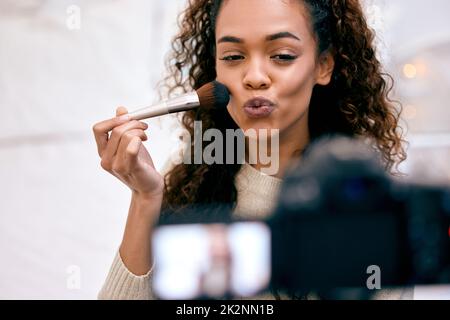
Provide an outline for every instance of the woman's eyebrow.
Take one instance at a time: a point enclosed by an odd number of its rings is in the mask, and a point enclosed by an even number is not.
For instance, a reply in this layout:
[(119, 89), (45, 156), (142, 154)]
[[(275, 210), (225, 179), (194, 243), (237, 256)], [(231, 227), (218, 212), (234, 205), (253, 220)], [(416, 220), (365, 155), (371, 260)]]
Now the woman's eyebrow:
[[(301, 41), (300, 38), (289, 32), (280, 32), (270, 35), (266, 36), (266, 41), (272, 41), (283, 38), (289, 38)], [(243, 39), (237, 37), (231, 36), (222, 36), (218, 41), (218, 43), (222, 43), (226, 42), (242, 44), (245, 42)]]
[(273, 34), (266, 37), (266, 41), (273, 41), (282, 38), (291, 38), (296, 40), (301, 41), (300, 38), (289, 32), (278, 32), (280, 33)]

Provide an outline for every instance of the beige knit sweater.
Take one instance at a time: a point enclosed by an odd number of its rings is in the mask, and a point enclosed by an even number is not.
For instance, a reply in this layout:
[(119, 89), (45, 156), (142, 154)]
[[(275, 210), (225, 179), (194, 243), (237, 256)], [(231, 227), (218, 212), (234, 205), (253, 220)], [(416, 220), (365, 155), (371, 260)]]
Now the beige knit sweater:
[[(273, 176), (269, 176), (257, 170), (246, 162), (236, 176), (235, 183), (238, 192), (237, 205), (234, 211), (234, 216), (242, 218), (265, 218), (270, 214), (275, 206), (282, 180)], [(124, 264), (120, 256), (119, 252), (117, 252), (105, 282), (98, 296), (99, 299), (153, 299), (151, 287), (152, 269), (146, 275), (138, 276), (131, 273)], [(381, 290), (377, 296), (378, 299), (412, 299), (412, 290)]]

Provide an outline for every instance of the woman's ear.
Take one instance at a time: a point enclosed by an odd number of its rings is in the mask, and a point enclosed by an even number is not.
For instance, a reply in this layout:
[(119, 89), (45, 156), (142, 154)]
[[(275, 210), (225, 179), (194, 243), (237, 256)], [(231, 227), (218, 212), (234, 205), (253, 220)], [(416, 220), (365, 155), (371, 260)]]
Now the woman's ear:
[(322, 85), (324, 86), (329, 84), (330, 83), (334, 68), (335, 64), (334, 56), (333, 55), (331, 51), (332, 50), (328, 50), (324, 52), (319, 56), (318, 67), (318, 72), (316, 80), (316, 84)]

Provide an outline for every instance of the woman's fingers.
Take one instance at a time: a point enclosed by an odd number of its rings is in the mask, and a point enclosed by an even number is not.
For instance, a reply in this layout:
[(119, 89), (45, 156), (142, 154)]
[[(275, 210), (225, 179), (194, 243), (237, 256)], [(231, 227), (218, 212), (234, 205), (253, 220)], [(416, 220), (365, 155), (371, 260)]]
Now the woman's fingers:
[(124, 162), (124, 168), (127, 172), (131, 172), (134, 168), (137, 162), (138, 155), (142, 144), (142, 140), (138, 137), (133, 137), (126, 147), (123, 160)]
[[(147, 129), (148, 125), (145, 123), (134, 120), (131, 121), (126, 123), (113, 129), (110, 137), (102, 156), (102, 167), (106, 170), (111, 170), (113, 161), (117, 153), (120, 142), (123, 137), (130, 137), (134, 134), (128, 132), (136, 129), (140, 130), (139, 134), (143, 140), (148, 138), (143, 131)], [(130, 140), (130, 138), (127, 139)]]
[(131, 152), (131, 155), (136, 155), (140, 148), (135, 145), (137, 144), (136, 140), (142, 141), (146, 141), (148, 138), (144, 131), (139, 129), (135, 129), (129, 131), (123, 135), (121, 139), (115, 156), (113, 161), (112, 170), (118, 173), (122, 173), (127, 174), (129, 171), (131, 166), (128, 162), (129, 152)]
[(124, 114), (119, 117), (117, 117), (99, 122), (93, 126), (93, 130), (97, 146), (99, 156), (102, 157), (107, 146), (109, 138), (108, 134), (113, 128), (117, 127), (126, 123), (130, 120), (128, 115)]
[(155, 169), (150, 155), (142, 142), (148, 140), (145, 130), (149, 128), (146, 123), (139, 121), (130, 119), (127, 114), (128, 112), (126, 108), (120, 107), (116, 109), (116, 117), (111, 119), (100, 122), (94, 125), (93, 129), (97, 144), (99, 154), (101, 158), (101, 167), (113, 175), (125, 184), (132, 190), (147, 195), (156, 194), (160, 197), (164, 183), (161, 176)]
[(128, 113), (128, 111), (125, 107), (121, 106), (119, 106), (116, 110), (116, 116), (120, 116)]

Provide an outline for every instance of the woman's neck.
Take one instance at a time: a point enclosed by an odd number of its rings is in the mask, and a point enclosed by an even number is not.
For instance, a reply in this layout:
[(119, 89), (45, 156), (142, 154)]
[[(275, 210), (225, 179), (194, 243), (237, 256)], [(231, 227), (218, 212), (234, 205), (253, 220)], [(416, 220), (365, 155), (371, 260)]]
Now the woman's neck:
[[(260, 141), (258, 141), (258, 151), (254, 148), (248, 148), (248, 144), (246, 144), (246, 161), (255, 168), (263, 172), (268, 168), (272, 166), (278, 168), (274, 174), (270, 172), (270, 175), (280, 178), (282, 178), (289, 167), (297, 162), (301, 157), (302, 152), (310, 141), (308, 125), (306, 121), (300, 128), (293, 128), (285, 130), (279, 134), (278, 139), (278, 148), (275, 147), (272, 151), (273, 145), (277, 140), (273, 141), (270, 136), (266, 142), (265, 141), (267, 152), (266, 158), (270, 154), (269, 156), (271, 163), (267, 164), (267, 161), (263, 161), (257, 153), (261, 152), (259, 147)], [(253, 155), (250, 162), (249, 149)]]

